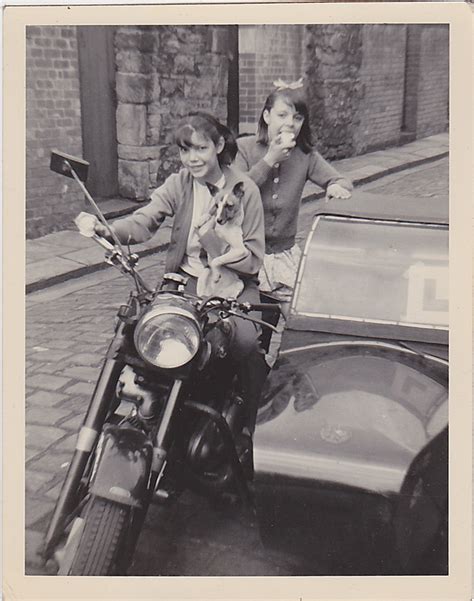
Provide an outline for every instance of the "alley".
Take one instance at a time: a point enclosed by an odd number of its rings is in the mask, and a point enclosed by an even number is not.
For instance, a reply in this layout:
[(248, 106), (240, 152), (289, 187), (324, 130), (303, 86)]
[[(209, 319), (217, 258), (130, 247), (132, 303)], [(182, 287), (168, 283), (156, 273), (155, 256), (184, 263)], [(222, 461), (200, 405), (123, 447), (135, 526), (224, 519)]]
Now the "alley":
[[(76, 433), (81, 424), (107, 344), (111, 336), (116, 311), (127, 295), (127, 280), (109, 269), (32, 294), (27, 296), (26, 331), (26, 548), (27, 574), (44, 574), (35, 553), (45, 529), (75, 444)], [(290, 556), (270, 555), (261, 546), (257, 529), (250, 516), (232, 507), (212, 507), (209, 502), (186, 493), (182, 499), (163, 516), (163, 508), (152, 507), (140, 540), (136, 560), (131, 573), (135, 575), (289, 575), (298, 573), (298, 568)], [(359, 189), (390, 195), (404, 195), (448, 199), (448, 158), (383, 178)], [(157, 282), (164, 269), (164, 252), (141, 261), (145, 278), (152, 283)], [(303, 239), (311, 221), (315, 202), (304, 204), (299, 225), (299, 240)], [(314, 574), (332, 574), (336, 568), (331, 562), (322, 560), (320, 565), (314, 567)]]

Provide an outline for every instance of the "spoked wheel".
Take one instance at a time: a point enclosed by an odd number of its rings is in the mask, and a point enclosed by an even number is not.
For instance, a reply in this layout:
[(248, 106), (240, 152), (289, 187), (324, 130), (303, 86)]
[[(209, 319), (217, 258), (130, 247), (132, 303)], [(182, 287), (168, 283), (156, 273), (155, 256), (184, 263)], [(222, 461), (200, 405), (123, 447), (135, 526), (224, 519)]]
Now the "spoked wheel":
[(66, 570), (69, 575), (94, 575), (98, 576), (119, 575), (117, 565), (121, 563), (123, 559), (120, 555), (124, 550), (127, 531), (129, 526), (130, 508), (108, 500), (96, 497), (92, 497), (81, 526), (82, 534), (78, 543), (73, 540), (71, 542), (76, 548), (70, 567)]

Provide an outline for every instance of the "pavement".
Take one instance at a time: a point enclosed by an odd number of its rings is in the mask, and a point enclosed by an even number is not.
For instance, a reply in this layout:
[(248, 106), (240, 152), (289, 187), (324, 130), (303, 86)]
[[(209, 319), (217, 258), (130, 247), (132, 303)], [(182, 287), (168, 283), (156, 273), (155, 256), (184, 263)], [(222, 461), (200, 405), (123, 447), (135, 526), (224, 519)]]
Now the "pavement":
[[(26, 241), (26, 293), (42, 290), (59, 283), (104, 269), (110, 268), (104, 261), (104, 254), (101, 248), (90, 240), (80, 235), (76, 230), (67, 229), (38, 238)], [(420, 139), (406, 144), (353, 157), (331, 162), (341, 173), (351, 179), (356, 186), (368, 183), (397, 172), (440, 159), (448, 155), (449, 147), (449, 136), (447, 132)], [(134, 246), (132, 250), (142, 257), (165, 249), (169, 243), (171, 224), (167, 219), (152, 239), (145, 244)], [(113, 199), (102, 202), (100, 206), (110, 221), (132, 212), (139, 207), (139, 203), (118, 199)], [(304, 187), (303, 202), (309, 202), (324, 196), (324, 190), (310, 182)]]

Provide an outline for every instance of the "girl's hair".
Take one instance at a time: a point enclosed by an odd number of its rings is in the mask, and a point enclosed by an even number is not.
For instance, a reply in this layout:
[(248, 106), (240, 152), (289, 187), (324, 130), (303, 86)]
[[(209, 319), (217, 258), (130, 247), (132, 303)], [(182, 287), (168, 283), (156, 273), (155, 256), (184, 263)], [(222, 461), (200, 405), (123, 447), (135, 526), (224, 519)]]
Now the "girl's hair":
[(309, 113), (304, 92), (302, 88), (292, 89), (288, 87), (283, 89), (278, 89), (270, 93), (266, 100), (258, 122), (257, 137), (257, 141), (264, 144), (268, 144), (268, 127), (264, 119), (264, 112), (271, 110), (277, 100), (280, 99), (290, 106), (294, 108), (297, 113), (301, 114), (304, 119), (303, 124), (296, 140), (296, 143), (305, 154), (309, 153), (313, 147), (311, 131), (309, 121)]
[(220, 165), (228, 165), (232, 163), (237, 153), (237, 145), (234, 137), (232, 133), (226, 126), (222, 124), (213, 116), (203, 111), (196, 111), (189, 114), (181, 120), (178, 124), (174, 134), (174, 141), (180, 147), (189, 148), (191, 145), (191, 137), (194, 132), (199, 133), (212, 141), (217, 146), (221, 137), (224, 141), (224, 147), (218, 156), (218, 161)]

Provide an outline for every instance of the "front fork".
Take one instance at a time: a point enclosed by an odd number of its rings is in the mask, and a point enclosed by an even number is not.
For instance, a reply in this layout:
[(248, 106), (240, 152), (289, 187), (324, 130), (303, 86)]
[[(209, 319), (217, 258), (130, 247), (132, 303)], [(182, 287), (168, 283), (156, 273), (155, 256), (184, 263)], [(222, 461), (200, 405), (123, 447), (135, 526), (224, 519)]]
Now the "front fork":
[(183, 382), (184, 381), (176, 379), (174, 382), (165, 405), (165, 408), (153, 444), (153, 454), (150, 477), (148, 487), (143, 498), (140, 511), (135, 512), (133, 520), (133, 527), (129, 535), (127, 547), (125, 554), (125, 562), (132, 557), (141, 531), (144, 523), (148, 508), (152, 500), (157, 484), (166, 464), (167, 453), (170, 445), (171, 423), (176, 410)]
[(114, 337), (111, 342), (88, 408), (84, 422), (79, 432), (73, 457), (61, 489), (46, 536), (42, 553), (45, 560), (50, 558), (64, 530), (65, 520), (74, 507), (77, 491), (87, 463), (101, 431), (110, 407), (109, 400), (114, 396), (116, 384), (125, 363), (118, 359), (123, 340), (125, 323), (119, 322)]

